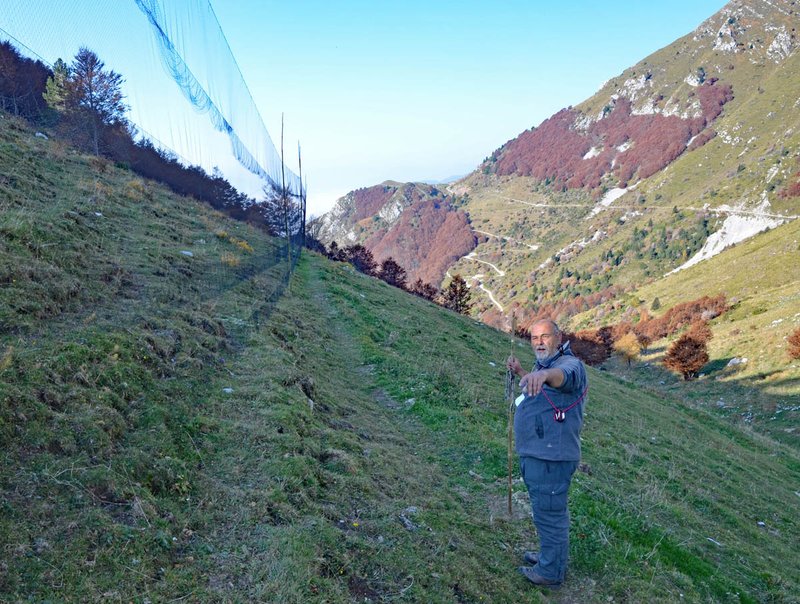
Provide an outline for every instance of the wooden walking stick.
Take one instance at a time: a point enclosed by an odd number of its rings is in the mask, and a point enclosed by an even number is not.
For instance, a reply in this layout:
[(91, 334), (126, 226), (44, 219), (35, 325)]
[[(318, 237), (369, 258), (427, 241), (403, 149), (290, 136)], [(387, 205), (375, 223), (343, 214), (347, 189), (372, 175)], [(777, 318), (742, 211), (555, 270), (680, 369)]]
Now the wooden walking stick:
[[(507, 417), (507, 443), (508, 441), (507, 456), (508, 479), (507, 488), (507, 510), (510, 519), (512, 515), (512, 499), (513, 477), (513, 428), (515, 408), (515, 375), (512, 369), (507, 368), (506, 380), (505, 397), (508, 402)], [(515, 314), (512, 311), (511, 324), (511, 343), (510, 356), (513, 356), (513, 347), (516, 328)]]

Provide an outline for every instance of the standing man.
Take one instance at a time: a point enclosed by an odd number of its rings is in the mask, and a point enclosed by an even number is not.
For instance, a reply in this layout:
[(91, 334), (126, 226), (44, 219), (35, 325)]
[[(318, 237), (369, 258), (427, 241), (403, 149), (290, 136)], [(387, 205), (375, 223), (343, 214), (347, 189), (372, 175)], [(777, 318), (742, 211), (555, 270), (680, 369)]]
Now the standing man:
[(525, 373), (518, 359), (510, 355), (506, 366), (521, 378), (520, 383), (524, 398), (517, 408), (514, 420), (516, 450), (520, 458), (521, 473), (529, 493), (534, 521), (540, 540), (540, 552), (525, 552), (524, 559), (530, 566), (523, 566), (518, 569), (529, 581), (537, 585), (558, 588), (564, 580), (568, 561), (570, 519), (567, 507), (567, 492), (580, 459), (580, 434), (583, 422), (583, 412), (588, 386), (584, 364), (570, 352), (569, 341), (561, 343), (562, 335), (556, 323), (550, 320), (538, 320), (531, 328), (531, 343), (537, 359), (533, 372)]

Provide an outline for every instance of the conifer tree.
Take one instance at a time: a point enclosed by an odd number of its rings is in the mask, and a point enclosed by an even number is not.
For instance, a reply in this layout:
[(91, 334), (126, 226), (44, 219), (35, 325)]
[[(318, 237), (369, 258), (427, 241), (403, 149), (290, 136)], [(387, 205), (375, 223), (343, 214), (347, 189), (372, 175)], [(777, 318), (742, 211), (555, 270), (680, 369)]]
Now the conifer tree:
[(456, 274), (451, 280), (447, 287), (441, 294), (441, 305), (460, 314), (468, 314), (472, 306), (470, 299), (471, 294), (466, 282), (460, 275)]
[(59, 57), (54, 64), (53, 69), (53, 75), (49, 77), (46, 82), (46, 88), (43, 97), (51, 109), (63, 114), (66, 110), (66, 104), (67, 92), (66, 88), (68, 80), (70, 76), (70, 67)]
[(125, 115), (127, 109), (121, 89), (122, 76), (110, 70), (105, 70), (105, 65), (94, 52), (82, 46), (69, 69), (69, 76), (65, 82), (65, 109), (72, 122), (79, 128), (83, 128), (88, 140), (88, 145), (95, 154), (99, 156), (102, 137), (104, 130), (126, 124)]

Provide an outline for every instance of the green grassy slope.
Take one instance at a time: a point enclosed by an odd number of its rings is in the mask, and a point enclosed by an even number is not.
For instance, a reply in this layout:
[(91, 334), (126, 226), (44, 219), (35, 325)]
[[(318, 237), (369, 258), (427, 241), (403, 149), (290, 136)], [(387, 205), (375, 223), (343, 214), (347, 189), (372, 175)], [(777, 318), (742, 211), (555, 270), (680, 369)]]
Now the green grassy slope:
[(0, 465), (0, 541), (3, 554), (0, 566), (0, 591), (13, 600), (25, 597), (80, 600), (97, 599), (105, 592), (134, 593), (133, 582), (159, 576), (181, 531), (196, 469), (202, 462), (202, 438), (214, 429), (214, 419), (201, 412), (208, 372), (218, 371), (265, 315), (286, 281), (285, 262), (275, 264), (279, 248), (264, 234), (234, 222), (189, 199), (176, 198), (164, 189), (100, 159), (82, 156), (54, 141), (45, 141), (22, 123), (0, 114), (0, 439), (3, 444)]
[(523, 551), (536, 545), (522, 483), (514, 482), (514, 517), (506, 517), (506, 410), (503, 361), (512, 347), (528, 364), (533, 360), (527, 345), (477, 323), (308, 253), (304, 256), (284, 298), (269, 305), (283, 278), (282, 265), (271, 266), (275, 244), (262, 234), (109, 165), (77, 155), (4, 118), (0, 122), (2, 329), (0, 336), (0, 597), (3, 601), (238, 602), (544, 602), (797, 601), (800, 579), (795, 549), (800, 534), (796, 516), (800, 461), (797, 451), (704, 411), (680, 399), (591, 370), (583, 466), (572, 489), (572, 565), (566, 587), (548, 595), (528, 586), (515, 571)]
[[(767, 570), (772, 565), (784, 566), (779, 557), (771, 561), (765, 555), (777, 533), (798, 531), (790, 509), (796, 505), (791, 487), (796, 477), (775, 491), (771, 471), (797, 473), (796, 452), (687, 406), (641, 387), (635, 389), (601, 372), (592, 372), (592, 400), (584, 443), (584, 456), (592, 475), (579, 474), (574, 494), (574, 555), (577, 575), (572, 598), (598, 583), (602, 586), (596, 598), (627, 597), (634, 601), (671, 601), (685, 585), (693, 584), (691, 598), (726, 602), (730, 590), (761, 600), (771, 592), (778, 600), (796, 589), (786, 575), (775, 577)], [(469, 472), (496, 479), (483, 497), (501, 498), (504, 464), (502, 408), (497, 399), (501, 390), (500, 366), (509, 346), (495, 336), (488, 342), (481, 336), (492, 333), (457, 316), (426, 316), (416, 309), (418, 302), (410, 298), (390, 309), (370, 295), (366, 285), (343, 282), (338, 289), (346, 300), (340, 307), (354, 336), (360, 339), (377, 380), (396, 401), (414, 401), (408, 410), (433, 432), (440, 459), (464, 488), (475, 488)], [(753, 481), (770, 483), (771, 494), (784, 499), (769, 514), (782, 528), (762, 531), (755, 509), (766, 512), (759, 501), (752, 510), (739, 505)], [(770, 575), (739, 582), (742, 561), (758, 553), (760, 567)], [(486, 555), (512, 563), (501, 550)]]
[(795, 221), (747, 240), (708, 260), (687, 269), (670, 274), (637, 290), (633, 293), (648, 306), (657, 297), (665, 309), (681, 302), (686, 292), (702, 292), (708, 295), (726, 294), (734, 308), (716, 322), (711, 347), (717, 357), (745, 356), (752, 360), (738, 375), (743, 378), (774, 373), (788, 375), (791, 369), (785, 340), (788, 335), (800, 325), (800, 293), (797, 289), (800, 278), (800, 222)]
[[(731, 306), (730, 310), (710, 323), (714, 336), (708, 344), (710, 361), (702, 370), (703, 378), (689, 384), (659, 368), (667, 347), (675, 337), (659, 342), (629, 371), (612, 361), (608, 368), (626, 377), (671, 392), (678, 391), (702, 405), (717, 408), (720, 413), (737, 418), (796, 446), (800, 435), (797, 430), (800, 405), (800, 363), (789, 358), (786, 339), (800, 324), (800, 294), (797, 290), (800, 279), (800, 221), (794, 221), (740, 243), (705, 261), (636, 289), (621, 300), (598, 306), (575, 317), (575, 327), (591, 326), (601, 315), (607, 323), (619, 320), (626, 311), (648, 309), (657, 298), (663, 310), (687, 299), (686, 292), (707, 295), (725, 294)], [(744, 362), (728, 365), (733, 358)]]

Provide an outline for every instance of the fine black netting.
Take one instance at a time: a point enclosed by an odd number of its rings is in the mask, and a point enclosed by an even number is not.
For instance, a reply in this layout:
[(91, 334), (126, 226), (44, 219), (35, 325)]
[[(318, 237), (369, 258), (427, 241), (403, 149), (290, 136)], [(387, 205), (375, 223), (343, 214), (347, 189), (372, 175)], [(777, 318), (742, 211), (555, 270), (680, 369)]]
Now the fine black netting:
[[(75, 144), (81, 151), (105, 157), (141, 176), (162, 181), (179, 193), (197, 198), (234, 217), (260, 226), (275, 236), (267, 245), (251, 246), (243, 232), (218, 232), (175, 250), (177, 263), (184, 267), (170, 278), (170, 287), (142, 301), (154, 305), (175, 304), (213, 308), (230, 332), (242, 334), (259, 324), (283, 290), (303, 244), (305, 200), (301, 177), (284, 162), (262, 119), (208, 0), (74, 0), (66, 3), (41, 0), (4, 0), (0, 16), (0, 110), (26, 118)], [(111, 109), (96, 108), (90, 120), (60, 119), (51, 102), (42, 102), (44, 80), (48, 74), (55, 80), (61, 65), (73, 74), (79, 58), (95, 56), (111, 83), (118, 85), (122, 96), (111, 103)], [(204, 284), (187, 275), (208, 275)]]
[(97, 54), (107, 67), (122, 76), (124, 93), (129, 109), (128, 118), (141, 137), (148, 137), (156, 146), (168, 149), (184, 162), (201, 167), (210, 174), (217, 169), (239, 190), (259, 200), (265, 185), (278, 189), (283, 182), (290, 193), (299, 197), (302, 189), (300, 177), (284, 165), (249, 91), (210, 4), (203, 0), (155, 0), (103, 1), (77, 0), (61, 3), (38, 0), (5, 0), (0, 18), (0, 37), (12, 41), (22, 51), (53, 65), (59, 57), (68, 63), (81, 47), (87, 47)]

